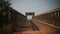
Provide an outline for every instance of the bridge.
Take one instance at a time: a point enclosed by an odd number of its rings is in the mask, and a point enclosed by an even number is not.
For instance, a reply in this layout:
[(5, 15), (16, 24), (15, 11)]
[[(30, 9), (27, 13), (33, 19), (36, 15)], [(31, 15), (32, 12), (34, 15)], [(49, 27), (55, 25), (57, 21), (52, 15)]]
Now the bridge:
[[(22, 26), (24, 28), (21, 30), (24, 30), (20, 32), (20, 31), (15, 32), (15, 34), (59, 34), (60, 30), (59, 32), (60, 28), (60, 23), (59, 25), (60, 21), (59, 23), (60, 13), (60, 9), (56, 9), (52, 10), (49, 12), (41, 14), (42, 15), (34, 16), (35, 17), (31, 20), (29, 20), (26, 22), (27, 23)], [(29, 12), (29, 14), (30, 14), (30, 13)]]
[[(60, 9), (55, 9), (50, 11), (50, 12), (48, 12), (35, 16), (32, 13), (29, 13), (29, 15), (33, 15), (34, 18), (30, 20), (27, 20), (27, 18), (26, 18), (27, 16), (25, 16), (16, 11), (17, 11), (11, 8), (10, 8), (10, 22), (7, 24), (7, 23), (5, 23), (6, 25), (4, 25), (4, 27), (2, 29), (0, 29), (0, 32), (2, 32), (3, 34), (5, 33), (8, 33), (9, 34), (10, 33), (10, 34), (59, 34), (60, 31)], [(15, 17), (14, 19), (13, 17)], [(15, 21), (17, 21), (15, 22)], [(5, 32), (3, 33), (3, 32)], [(15, 11), (15, 12), (14, 12)]]
[[(60, 9), (55, 9), (50, 11), (49, 11), (45, 13), (35, 16), (32, 17), (35, 17), (31, 20), (25, 20), (27, 21), (23, 22), (20, 21), (23, 20), (22, 21), (24, 20), (24, 19), (22, 20), (21, 18), (21, 20), (18, 19), (18, 20), (14, 26), (14, 22), (12, 26), (12, 23), (10, 27), (13, 26), (13, 28), (8, 28), (7, 26), (8, 31), (10, 32), (8, 33), (15, 34), (59, 34), (60, 32), (60, 23), (59, 25), (60, 21), (59, 23), (60, 15)], [(8, 30), (12, 29), (11, 31)], [(31, 15), (33, 15), (32, 13)], [(22, 16), (18, 17), (20, 18), (20, 17)], [(22, 17), (25, 18), (23, 16)], [(29, 12), (29, 14), (30, 14), (30, 13)], [(18, 23), (18, 24), (17, 25), (17, 23)]]
[[(5, 3), (7, 2), (3, 2), (3, 4), (2, 4), (0, 4), (0, 34), (60, 34), (60, 8), (59, 8), (52, 10), (48, 11), (45, 13), (35, 16), (34, 17), (34, 12), (32, 13), (33, 12), (26, 13), (26, 16), (23, 15), (11, 7), (9, 7), (9, 4), (7, 5), (4, 4)], [(33, 15), (33, 18), (31, 20), (27, 20), (27, 18), (25, 18), (29, 15)]]

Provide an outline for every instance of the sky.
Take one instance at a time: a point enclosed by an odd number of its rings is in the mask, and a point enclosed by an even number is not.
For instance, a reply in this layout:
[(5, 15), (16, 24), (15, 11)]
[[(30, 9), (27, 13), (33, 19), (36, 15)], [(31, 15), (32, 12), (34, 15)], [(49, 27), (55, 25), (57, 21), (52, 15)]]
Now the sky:
[(60, 0), (12, 0), (11, 3), (12, 3), (11, 7), (12, 7), (16, 10), (23, 14), (24, 16), (25, 14), (25, 12), (35, 12), (35, 15), (38, 15), (50, 10), (52, 10), (56, 8), (60, 8)]

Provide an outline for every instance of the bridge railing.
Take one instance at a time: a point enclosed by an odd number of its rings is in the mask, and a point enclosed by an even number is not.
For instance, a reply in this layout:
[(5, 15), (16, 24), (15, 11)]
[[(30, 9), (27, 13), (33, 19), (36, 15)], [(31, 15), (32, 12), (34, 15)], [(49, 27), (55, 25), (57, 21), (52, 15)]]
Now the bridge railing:
[(54, 25), (59, 26), (60, 26), (60, 10), (55, 10), (57, 11), (53, 11), (48, 13), (42, 14), (38, 16), (35, 17), (40, 20), (41, 20)]

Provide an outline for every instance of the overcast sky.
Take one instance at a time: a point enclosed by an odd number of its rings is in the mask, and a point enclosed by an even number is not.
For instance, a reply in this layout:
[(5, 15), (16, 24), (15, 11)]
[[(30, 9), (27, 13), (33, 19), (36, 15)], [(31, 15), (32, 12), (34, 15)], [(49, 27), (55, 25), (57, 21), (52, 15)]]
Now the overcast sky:
[(60, 0), (12, 0), (12, 7), (21, 13), (25, 15), (25, 12), (34, 11), (36, 16), (37, 15), (38, 15), (45, 12), (49, 10), (52, 10), (56, 8), (60, 8)]

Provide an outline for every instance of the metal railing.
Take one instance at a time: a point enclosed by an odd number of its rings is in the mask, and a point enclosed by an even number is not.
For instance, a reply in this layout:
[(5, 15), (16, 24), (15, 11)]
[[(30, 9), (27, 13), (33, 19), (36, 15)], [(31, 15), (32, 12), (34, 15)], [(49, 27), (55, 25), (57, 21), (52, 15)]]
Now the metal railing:
[(38, 16), (35, 17), (40, 20), (41, 20), (54, 25), (59, 26), (60, 26), (60, 10), (56, 10), (51, 12), (43, 14), (42, 14)]

